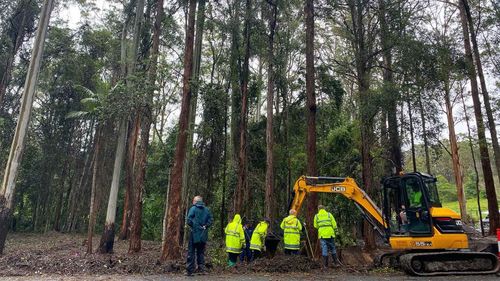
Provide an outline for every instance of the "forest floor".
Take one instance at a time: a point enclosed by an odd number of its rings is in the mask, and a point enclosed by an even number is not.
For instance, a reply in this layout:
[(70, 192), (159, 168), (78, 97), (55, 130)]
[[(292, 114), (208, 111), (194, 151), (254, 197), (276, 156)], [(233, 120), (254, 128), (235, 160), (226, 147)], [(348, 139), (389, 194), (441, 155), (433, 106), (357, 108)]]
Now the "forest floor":
[[(208, 257), (209, 270), (207, 275), (198, 275), (190, 279), (183, 276), (185, 265), (184, 261), (165, 263), (160, 263), (159, 258), (161, 243), (154, 241), (142, 241), (142, 252), (135, 254), (128, 254), (128, 241), (116, 241), (114, 254), (97, 254), (85, 255), (86, 247), (86, 240), (83, 235), (65, 234), (52, 232), (44, 234), (9, 234), (4, 253), (0, 258), (0, 280), (21, 280), (25, 281), (40, 280), (158, 280), (174, 279), (179, 280), (220, 280), (224, 279), (245, 280), (313, 280), (321, 279), (338, 280), (411, 280), (402, 273), (391, 269), (375, 269), (371, 267), (370, 256), (356, 248), (342, 249), (342, 258), (345, 265), (341, 268), (330, 268), (326, 270), (322, 270), (318, 262), (314, 262), (304, 256), (291, 256), (277, 255), (272, 259), (264, 258), (257, 260), (250, 264), (239, 264), (233, 268), (225, 268), (224, 260), (217, 257)], [(98, 244), (98, 236), (93, 241), (94, 249)], [(485, 277), (477, 280), (496, 280)]]

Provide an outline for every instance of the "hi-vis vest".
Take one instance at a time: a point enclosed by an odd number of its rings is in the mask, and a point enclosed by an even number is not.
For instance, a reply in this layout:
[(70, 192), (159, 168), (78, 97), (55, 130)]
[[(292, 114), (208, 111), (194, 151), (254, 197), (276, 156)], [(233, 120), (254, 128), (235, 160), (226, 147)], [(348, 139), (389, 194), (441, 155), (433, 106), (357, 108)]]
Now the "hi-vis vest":
[(265, 238), (267, 234), (268, 226), (267, 222), (263, 221), (256, 226), (256, 227), (253, 232), (250, 243), (250, 248), (251, 250), (255, 250), (262, 251)]
[(241, 224), (241, 218), (239, 214), (236, 214), (232, 222), (227, 225), (225, 229), (226, 239), (226, 252), (233, 253), (241, 253), (243, 245), (245, 244), (245, 238), (243, 228)]
[(290, 215), (284, 219), (283, 220), (280, 226), (284, 231), (284, 247), (285, 249), (294, 250), (299, 250), (300, 248), (300, 233), (302, 229), (302, 226), (300, 222), (294, 215)]
[(332, 214), (323, 209), (322, 209), (315, 215), (314, 220), (314, 227), (318, 229), (318, 238), (335, 238), (335, 230), (337, 226), (336, 222)]

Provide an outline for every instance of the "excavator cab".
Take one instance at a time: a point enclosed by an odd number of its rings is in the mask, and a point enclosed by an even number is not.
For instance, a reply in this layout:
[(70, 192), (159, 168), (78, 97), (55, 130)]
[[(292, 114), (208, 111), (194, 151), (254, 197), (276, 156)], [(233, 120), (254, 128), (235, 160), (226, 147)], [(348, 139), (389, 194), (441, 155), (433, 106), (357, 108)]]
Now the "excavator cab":
[(383, 180), (383, 193), (384, 199), (383, 214), (389, 228), (390, 235), (394, 235), (418, 237), (432, 236), (432, 221), (429, 210), (433, 207), (441, 207), (437, 191), (436, 183), (436, 179), (429, 175), (418, 173), (410, 173), (399, 176), (390, 177)]

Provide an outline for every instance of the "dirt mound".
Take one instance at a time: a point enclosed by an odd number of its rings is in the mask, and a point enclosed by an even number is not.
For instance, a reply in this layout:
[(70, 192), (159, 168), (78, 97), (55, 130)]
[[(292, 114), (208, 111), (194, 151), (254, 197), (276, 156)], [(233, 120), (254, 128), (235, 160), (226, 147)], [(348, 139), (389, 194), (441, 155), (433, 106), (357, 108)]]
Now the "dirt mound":
[(278, 255), (271, 259), (265, 258), (258, 259), (251, 263), (245, 266), (247, 270), (254, 272), (268, 272), (272, 273), (299, 272), (307, 272), (318, 269), (320, 268), (320, 264), (304, 256), (294, 256)]

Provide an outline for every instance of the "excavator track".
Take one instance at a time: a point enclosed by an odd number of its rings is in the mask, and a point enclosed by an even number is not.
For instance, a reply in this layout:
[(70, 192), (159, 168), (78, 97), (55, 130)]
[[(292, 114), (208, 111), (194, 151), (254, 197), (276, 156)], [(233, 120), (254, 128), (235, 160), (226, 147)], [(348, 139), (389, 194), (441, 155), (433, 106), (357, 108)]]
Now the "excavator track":
[(499, 271), (500, 264), (497, 256), (491, 253), (485, 252), (472, 252), (448, 251), (446, 252), (413, 253), (403, 254), (400, 258), (400, 266), (409, 274), (419, 276), (453, 275), (468, 275), (489, 274), (493, 274)]

